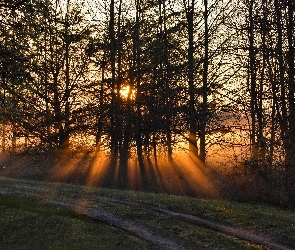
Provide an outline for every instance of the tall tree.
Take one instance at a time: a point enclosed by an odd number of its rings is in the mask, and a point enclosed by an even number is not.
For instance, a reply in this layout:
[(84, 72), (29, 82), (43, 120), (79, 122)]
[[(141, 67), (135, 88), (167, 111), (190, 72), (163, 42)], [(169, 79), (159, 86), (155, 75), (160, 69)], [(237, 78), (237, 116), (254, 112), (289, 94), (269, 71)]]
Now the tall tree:
[(110, 123), (111, 147), (112, 166), (113, 165), (115, 165), (117, 161), (119, 151), (118, 144), (118, 139), (117, 122), (117, 118), (118, 112), (117, 108), (116, 83), (116, 48), (115, 25), (115, 4), (114, 0), (111, 0), (110, 5), (110, 9), (109, 30), (109, 34), (110, 52), (111, 74), (111, 103), (110, 114), (111, 118)]
[(184, 5), (187, 23), (188, 41), (188, 74), (189, 96), (189, 148), (194, 156), (198, 156), (197, 133), (197, 123), (196, 119), (195, 100), (195, 78), (194, 73), (195, 69), (194, 56), (194, 22), (195, 4), (195, 0), (189, 1), (183, 0), (183, 5)]
[(209, 56), (209, 35), (208, 20), (209, 16), (208, 7), (208, 1), (204, 0), (204, 47), (203, 76), (202, 97), (202, 108), (200, 118), (200, 160), (204, 162), (205, 162), (206, 154), (206, 128), (207, 124), (208, 108), (208, 78)]
[(295, 22), (294, 18), (295, 6), (294, 1), (288, 0), (286, 4), (287, 10), (286, 24), (287, 32), (288, 49), (287, 54), (286, 62), (288, 66), (288, 80), (287, 84), (288, 88), (288, 93), (289, 115), (289, 125), (288, 142), (286, 146), (286, 160), (285, 158), (287, 181), (287, 188), (293, 185), (293, 190), (295, 188), (292, 183), (294, 183), (295, 175), (295, 147), (294, 143), (295, 139), (295, 96), (294, 98), (295, 90), (295, 69), (294, 65), (295, 57), (295, 48), (294, 50), (295, 42), (295, 34), (294, 36), (295, 28), (294, 26)]

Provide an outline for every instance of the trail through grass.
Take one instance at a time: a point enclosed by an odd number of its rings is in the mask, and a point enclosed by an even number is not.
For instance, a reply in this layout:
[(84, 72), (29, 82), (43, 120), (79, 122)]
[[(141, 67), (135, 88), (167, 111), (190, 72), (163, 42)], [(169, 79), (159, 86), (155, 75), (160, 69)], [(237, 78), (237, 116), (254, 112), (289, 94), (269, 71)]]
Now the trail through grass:
[(25, 249), (30, 250), (51, 249), (70, 250), (75, 249), (79, 250), (84, 249), (124, 249), (129, 250), (131, 245), (133, 249), (154, 249), (153, 245), (127, 232), (111, 226), (90, 219), (86, 217), (80, 216), (73, 212), (59, 207), (48, 205), (22, 198), (3, 195), (0, 195), (0, 249), (7, 250), (12, 250)]
[[(168, 209), (178, 212), (195, 215), (223, 223), (250, 229), (270, 236), (274, 236), (291, 243), (295, 242), (295, 212), (265, 205), (244, 204), (217, 200), (207, 200), (188, 197), (159, 194), (112, 190), (70, 185), (66, 184), (25, 181), (0, 178), (0, 188), (26, 196), (33, 196), (37, 199), (54, 198), (62, 201), (73, 202), (89, 207), (107, 210), (123, 218), (129, 219), (154, 231), (159, 234), (172, 238), (184, 244), (190, 249), (267, 249), (218, 232), (183, 221), (128, 206), (97, 199), (98, 196), (109, 197), (126, 201), (155, 206), (159, 208)], [(19, 212), (23, 210), (30, 214), (32, 213), (41, 217), (40, 221), (48, 221), (53, 208), (53, 217), (59, 220), (64, 219), (68, 229), (61, 232), (55, 227), (56, 223), (44, 223), (45, 227), (41, 231), (49, 230), (49, 239), (54, 238), (53, 244), (61, 244), (55, 242), (56, 238), (66, 238), (63, 233), (75, 235), (76, 230), (79, 235), (90, 232), (88, 236), (82, 237), (96, 244), (95, 239), (99, 242), (106, 242), (108, 249), (124, 249), (124, 245), (121, 240), (129, 246), (134, 244), (142, 249), (153, 249), (151, 245), (136, 237), (106, 225), (82, 218), (66, 210), (49, 206), (49, 214), (45, 208), (40, 211), (18, 207), (14, 204), (13, 208)], [(28, 219), (16, 220), (17, 226), (21, 221), (26, 221), (25, 226), (39, 224), (33, 220), (29, 223), (33, 216), (28, 215)], [(98, 224), (103, 229), (97, 229), (98, 241), (91, 229)], [(109, 245), (110, 239), (116, 239), (114, 245)], [(73, 248), (46, 248), (49, 249), (80, 249), (72, 247)], [(89, 230), (86, 226), (78, 226), (82, 224), (92, 225)], [(94, 249), (107, 249), (103, 246)], [(6, 204), (7, 212), (11, 206)], [(30, 229), (24, 227), (23, 232)], [(8, 237), (5, 242), (10, 242)], [(15, 224), (15, 220), (10, 223)], [(122, 238), (118, 238), (121, 233)], [(86, 242), (81, 239), (81, 243)]]

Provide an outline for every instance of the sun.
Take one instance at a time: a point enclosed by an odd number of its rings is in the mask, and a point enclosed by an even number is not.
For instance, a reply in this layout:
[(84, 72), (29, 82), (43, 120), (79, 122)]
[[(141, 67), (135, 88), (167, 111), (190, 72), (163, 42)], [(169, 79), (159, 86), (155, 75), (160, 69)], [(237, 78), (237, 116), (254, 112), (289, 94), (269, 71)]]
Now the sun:
[(126, 85), (122, 86), (122, 87), (120, 91), (120, 95), (122, 99), (127, 100), (128, 98), (131, 99), (135, 99), (136, 94), (136, 90), (135, 89), (131, 89), (133, 88), (129, 85)]
[(122, 98), (127, 99), (130, 93), (130, 86), (128, 85), (126, 85), (122, 87), (120, 91), (120, 94)]

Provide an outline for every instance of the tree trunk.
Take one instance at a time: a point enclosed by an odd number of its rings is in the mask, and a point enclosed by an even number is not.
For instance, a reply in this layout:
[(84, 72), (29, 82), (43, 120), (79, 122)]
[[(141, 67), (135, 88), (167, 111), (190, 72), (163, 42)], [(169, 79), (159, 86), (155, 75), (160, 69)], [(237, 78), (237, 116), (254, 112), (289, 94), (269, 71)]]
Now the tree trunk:
[(294, 81), (294, 62), (295, 58), (294, 47), (294, 11), (295, 5), (293, 0), (288, 0), (287, 3), (288, 8), (287, 27), (288, 52), (287, 54), (288, 74), (288, 93), (289, 115), (289, 127), (288, 125), (289, 131), (288, 136), (289, 146), (286, 152), (286, 164), (287, 188), (289, 192), (290, 190), (289, 196), (291, 193), (294, 199), (295, 197), (295, 183), (294, 185), (295, 177), (295, 101), (294, 94), (295, 90)]
[(104, 59), (101, 65), (101, 83), (100, 88), (99, 99), (100, 111), (97, 116), (96, 133), (96, 153), (99, 153), (101, 149), (101, 140), (103, 129), (104, 129), (103, 122), (105, 114), (104, 115), (105, 110), (103, 109), (102, 109), (104, 102), (104, 86), (103, 88), (105, 73), (105, 62)]
[(171, 119), (172, 115), (171, 113), (171, 109), (170, 92), (171, 94), (170, 86), (170, 82), (172, 78), (171, 75), (171, 70), (169, 50), (169, 45), (168, 34), (167, 29), (166, 4), (165, 0), (160, 1), (158, 6), (159, 10), (159, 32), (158, 36), (159, 44), (163, 47), (163, 51), (161, 51), (160, 60), (160, 69), (159, 80), (163, 88), (163, 93), (164, 91), (163, 97), (165, 121), (166, 145), (167, 145), (168, 161), (173, 161), (172, 152), (172, 142)]
[(16, 133), (16, 129), (14, 124), (12, 124), (12, 151), (11, 149), (12, 154), (15, 154), (16, 153), (17, 141)]
[(262, 164), (266, 164), (266, 143), (265, 138), (263, 132), (264, 128), (263, 119), (264, 121), (263, 106), (263, 102), (264, 90), (266, 74), (267, 58), (268, 57), (267, 52), (266, 35), (267, 37), (267, 29), (266, 25), (268, 16), (267, 15), (267, 4), (265, 0), (263, 0), (262, 3), (263, 18), (260, 26), (261, 40), (262, 65), (260, 65), (261, 69), (261, 71), (259, 83), (258, 96), (257, 105), (256, 110), (257, 108), (257, 117), (258, 131), (257, 135), (258, 147), (259, 152), (258, 157)]
[(136, 87), (137, 91), (136, 106), (137, 114), (136, 112), (135, 134), (136, 142), (137, 156), (140, 169), (143, 182), (145, 182), (145, 175), (146, 177), (144, 162), (143, 158), (142, 137), (142, 127), (141, 104), (141, 75), (142, 77), (141, 68), (141, 60), (140, 35), (139, 37), (140, 26), (141, 0), (137, 0), (135, 1), (136, 5), (136, 18), (134, 34), (134, 52), (135, 54), (134, 61), (136, 69)]
[(122, 150), (121, 148), (120, 157), (119, 177), (119, 187), (123, 189), (126, 188), (127, 188), (128, 180), (127, 176), (128, 172), (128, 168), (129, 148), (131, 135), (130, 132), (130, 120), (127, 113), (127, 120), (125, 126), (123, 137)]
[(249, 17), (248, 15), (249, 21), (248, 33), (249, 45), (249, 71), (248, 76), (250, 80), (249, 84), (250, 94), (250, 107), (251, 121), (250, 142), (252, 149), (251, 148), (252, 158), (253, 160), (257, 160), (258, 154), (256, 135), (257, 134), (256, 127), (256, 103), (257, 99), (256, 80), (256, 49), (254, 43), (254, 13), (253, 15), (254, 9), (254, 5), (255, 1), (251, 0), (250, 2), (249, 11)]
[(2, 126), (2, 151), (5, 152), (6, 150), (6, 128), (5, 121), (3, 121)]
[(207, 123), (208, 103), (208, 75), (209, 57), (208, 52), (209, 54), (209, 39), (208, 18), (208, 1), (204, 0), (204, 56), (203, 71), (203, 75), (202, 102), (202, 107), (200, 123), (200, 160), (205, 163), (206, 153), (206, 129)]
[(190, 153), (194, 156), (198, 156), (197, 133), (196, 117), (195, 104), (195, 94), (194, 71), (194, 17), (194, 9), (195, 5), (194, 0), (192, 0), (192, 1), (191, 5), (186, 6), (186, 1), (184, 1), (184, 3), (186, 14), (187, 21), (188, 39), (188, 73), (189, 95), (189, 147)]
[(50, 37), (47, 36), (48, 29), (47, 24), (48, 20), (46, 19), (45, 19), (44, 38), (44, 69), (43, 67), (44, 75), (45, 95), (45, 102), (46, 118), (45, 116), (46, 124), (46, 133), (49, 148), (51, 149), (52, 147), (51, 128), (51, 122), (49, 106), (49, 86), (48, 67), (47, 60), (48, 53), (47, 40), (50, 40)]
[(111, 0), (110, 7), (110, 15), (109, 28), (110, 48), (110, 52), (111, 74), (111, 92), (112, 90), (111, 97), (110, 118), (110, 127), (111, 143), (110, 148), (111, 146), (111, 165), (116, 165), (118, 156), (118, 134), (116, 123), (117, 125), (117, 102), (116, 97), (117, 99), (116, 92), (116, 57), (115, 59), (116, 53), (116, 49), (115, 28), (115, 11), (114, 0)]
[(70, 96), (70, 66), (69, 49), (71, 42), (69, 34), (69, 22), (68, 18), (69, 6), (69, 0), (67, 2), (67, 11), (65, 19), (65, 90), (64, 95), (65, 107), (65, 111), (63, 119), (63, 123), (62, 136), (60, 141), (60, 145), (63, 149), (67, 149), (69, 147), (70, 131), (69, 132), (70, 124), (70, 120), (69, 122), (70, 116), (70, 104), (69, 100)]
[(157, 146), (156, 137), (156, 133), (154, 132), (153, 131), (152, 138), (153, 153), (154, 163), (156, 167), (158, 167), (158, 163), (157, 152)]
[[(5, 152), (6, 150), (6, 108), (3, 104), (2, 122), (2, 151)], [(4, 88), (3, 90), (3, 101), (2, 99), (3, 103), (5, 104), (6, 100), (6, 92)], [(5, 80), (3, 75), (2, 78), (3, 84)]]

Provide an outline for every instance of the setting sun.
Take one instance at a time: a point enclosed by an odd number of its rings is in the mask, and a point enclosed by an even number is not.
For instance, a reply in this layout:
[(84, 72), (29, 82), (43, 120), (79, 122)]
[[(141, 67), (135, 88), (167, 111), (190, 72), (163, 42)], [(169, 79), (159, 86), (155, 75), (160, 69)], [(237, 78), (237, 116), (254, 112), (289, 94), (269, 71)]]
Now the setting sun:
[(134, 99), (135, 95), (135, 90), (130, 87), (130, 85), (125, 85), (121, 88), (120, 93), (120, 94), (122, 98), (127, 100), (129, 98)]
[(130, 91), (130, 86), (128, 85), (125, 86), (124, 85), (120, 91), (120, 94), (122, 97), (127, 99)]

